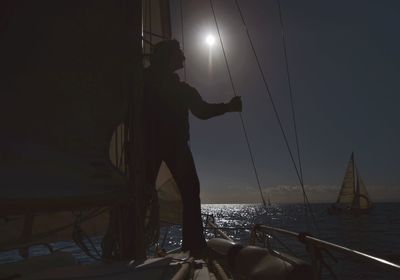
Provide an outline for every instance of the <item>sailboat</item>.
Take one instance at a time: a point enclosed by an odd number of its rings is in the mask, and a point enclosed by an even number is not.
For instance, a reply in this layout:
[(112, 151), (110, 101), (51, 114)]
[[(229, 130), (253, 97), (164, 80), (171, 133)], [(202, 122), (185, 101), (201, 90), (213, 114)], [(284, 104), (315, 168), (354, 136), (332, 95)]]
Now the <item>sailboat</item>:
[[(147, 259), (146, 249), (157, 241), (159, 227), (165, 224), (179, 224), (181, 215), (180, 196), (173, 178), (164, 163), (160, 169), (155, 192), (143, 184), (143, 163), (146, 159), (142, 147), (142, 96), (141, 81), (144, 57), (149, 53), (150, 45), (171, 37), (169, 1), (108, 0), (71, 2), (65, 1), (42, 0), (38, 1), (1, 1), (1, 40), (0, 51), (2, 72), (0, 90), (7, 100), (2, 100), (0, 124), (2, 133), (0, 140), (0, 251), (15, 249), (26, 259), (17, 263), (0, 265), (0, 279), (215, 279), (213, 275), (217, 275), (218, 279), (287, 279), (295, 276), (299, 279), (319, 279), (322, 261), (320, 248), (344, 250), (303, 234), (257, 225), (252, 232), (253, 238), (266, 236), (263, 231), (272, 231), (268, 238), (277, 233), (288, 234), (304, 243), (313, 256), (313, 269), (307, 262), (271, 249), (236, 244), (225, 235), (225, 240), (214, 238), (210, 240), (208, 256), (202, 260), (195, 260), (184, 252)], [(53, 252), (52, 242), (73, 240), (87, 255), (99, 261), (93, 265), (77, 264), (69, 252)], [(45, 245), (51, 254), (41, 257), (30, 257), (29, 248), (36, 245)], [(353, 251), (351, 253), (399, 270), (399, 266)], [(94, 236), (104, 236), (101, 255), (90, 240)]]
[(371, 211), (373, 206), (364, 183), (355, 164), (354, 153), (352, 153), (350, 158), (348, 164), (343, 181), (336, 203), (331, 205), (328, 209), (329, 213), (333, 214), (340, 213), (367, 213)]

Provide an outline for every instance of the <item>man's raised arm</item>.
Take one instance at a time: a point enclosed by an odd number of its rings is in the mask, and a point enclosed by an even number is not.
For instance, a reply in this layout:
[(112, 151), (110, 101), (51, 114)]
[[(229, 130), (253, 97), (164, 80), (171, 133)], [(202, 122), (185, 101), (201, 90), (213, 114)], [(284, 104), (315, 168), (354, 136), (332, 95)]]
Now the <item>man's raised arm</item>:
[(230, 103), (209, 103), (204, 101), (199, 94), (196, 89), (190, 87), (190, 93), (189, 108), (192, 113), (199, 119), (208, 119), (215, 116), (221, 115), (227, 112), (242, 112), (242, 106), (241, 97), (237, 96), (231, 99)]

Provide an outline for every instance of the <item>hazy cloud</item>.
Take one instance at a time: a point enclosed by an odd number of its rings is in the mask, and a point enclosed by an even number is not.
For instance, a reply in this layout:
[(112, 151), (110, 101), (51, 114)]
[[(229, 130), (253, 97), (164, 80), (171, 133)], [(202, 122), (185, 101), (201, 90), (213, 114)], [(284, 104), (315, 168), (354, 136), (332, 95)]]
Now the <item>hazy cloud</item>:
[[(245, 186), (243, 187), (231, 186), (224, 188), (227, 192), (213, 191), (202, 192), (202, 203), (257, 203), (261, 202), (260, 194), (257, 187)], [(276, 185), (278, 186), (264, 187), (263, 191), (265, 199), (269, 196), (272, 203), (296, 203), (303, 202), (303, 196), (301, 188), (299, 185)], [(341, 186), (327, 185), (306, 185), (305, 188), (308, 198), (311, 203), (330, 202), (335, 202)], [(368, 191), (373, 202), (391, 202), (400, 201), (400, 187), (396, 186), (376, 186), (367, 186)]]

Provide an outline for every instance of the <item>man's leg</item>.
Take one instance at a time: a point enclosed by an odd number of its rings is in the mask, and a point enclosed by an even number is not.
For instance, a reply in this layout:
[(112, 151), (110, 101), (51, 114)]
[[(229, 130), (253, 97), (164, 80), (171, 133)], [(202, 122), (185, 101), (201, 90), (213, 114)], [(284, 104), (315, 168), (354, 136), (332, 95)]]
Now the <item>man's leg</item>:
[[(110, 208), (110, 221), (106, 232), (103, 239), (102, 245), (102, 254), (103, 258), (109, 259), (119, 257), (124, 257), (124, 255), (121, 255), (121, 241), (123, 244), (123, 233), (121, 236), (121, 225), (122, 217), (126, 216), (126, 211), (134, 211), (131, 213), (135, 213), (132, 204), (122, 206), (118, 205)], [(155, 191), (156, 180), (161, 163), (161, 158), (160, 154), (158, 150), (154, 149), (147, 148), (146, 153), (147, 156), (145, 174), (145, 180), (146, 186), (148, 193), (144, 194), (145, 196)], [(118, 252), (119, 256), (115, 253)], [(144, 196), (143, 199), (147, 199)], [(121, 217), (121, 212), (123, 214)], [(157, 216), (158, 219), (158, 213)]]
[(206, 246), (205, 239), (203, 233), (203, 229), (201, 217), (200, 193), (199, 180), (196, 171), (192, 155), (188, 145), (185, 143), (170, 150), (175, 150), (169, 152), (166, 158), (166, 162), (176, 182), (182, 196), (183, 208), (183, 226), (182, 231), (183, 241), (182, 250), (190, 250), (195, 253), (201, 252)]
[(158, 194), (156, 190), (156, 182), (160, 167), (162, 162), (161, 157), (159, 150), (152, 150), (147, 153), (147, 157), (145, 163), (145, 191), (144, 196), (142, 199), (146, 201), (146, 216), (145, 229), (145, 234), (148, 234), (147, 239), (153, 241), (158, 241), (159, 237), (159, 232), (160, 210), (158, 198)]
[(157, 177), (161, 164), (162, 161), (160, 151), (156, 150), (152, 150), (147, 153), (148, 157), (146, 160), (146, 165), (145, 176), (146, 188), (152, 188), (148, 190), (151, 191), (155, 190)]

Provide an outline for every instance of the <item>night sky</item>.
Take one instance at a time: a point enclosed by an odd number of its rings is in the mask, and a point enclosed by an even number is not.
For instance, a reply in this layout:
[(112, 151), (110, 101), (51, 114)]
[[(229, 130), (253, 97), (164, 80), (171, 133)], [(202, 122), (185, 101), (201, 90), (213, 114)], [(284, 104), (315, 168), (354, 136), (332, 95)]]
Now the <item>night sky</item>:
[[(332, 202), (336, 199), (350, 155), (354, 151), (357, 165), (371, 195), (372, 201), (400, 201), (400, 132), (398, 126), (399, 118), (400, 39), (398, 29), (400, 25), (400, 3), (396, 1), (354, 1), (281, 0), (282, 12), (286, 29), (287, 49), (299, 135), (304, 180), (311, 202)], [(215, 0), (215, 9), (236, 88), (243, 101), (243, 116), (255, 156), (255, 160), (265, 194), (270, 193), (272, 202), (287, 202), (302, 201), (299, 184), (270, 102), (267, 95), (243, 26), (233, 0)], [(191, 118), (191, 145), (200, 178), (203, 202), (260, 202), (256, 181), (247, 149), (238, 114), (231, 113), (205, 121)], [(219, 41), (210, 48), (204, 42), (208, 33), (217, 36), (209, 1), (183, 1), (184, 41), (186, 60), (187, 82), (196, 87), (205, 100), (211, 102), (227, 102), (233, 96)], [(241, 7), (270, 88), (293, 150), (295, 152), (295, 137), (293, 127), (278, 11), (276, 1), (241, 1)], [(182, 33), (178, 0), (172, 0), (171, 4), (173, 36), (181, 41)]]

